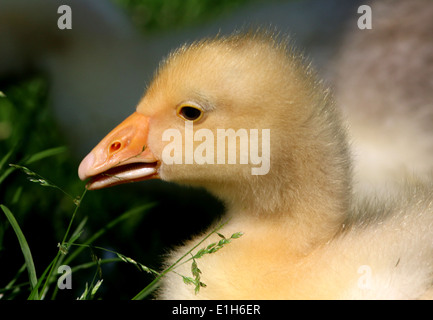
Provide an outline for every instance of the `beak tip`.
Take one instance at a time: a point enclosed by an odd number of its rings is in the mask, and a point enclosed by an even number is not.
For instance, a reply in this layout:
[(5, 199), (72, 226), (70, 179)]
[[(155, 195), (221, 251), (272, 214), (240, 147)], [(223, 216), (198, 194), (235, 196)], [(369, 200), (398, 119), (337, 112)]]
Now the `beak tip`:
[(85, 180), (91, 176), (91, 174), (89, 174), (89, 172), (94, 164), (95, 160), (95, 158), (92, 152), (88, 154), (81, 162), (78, 169), (78, 175), (80, 179), (84, 181)]

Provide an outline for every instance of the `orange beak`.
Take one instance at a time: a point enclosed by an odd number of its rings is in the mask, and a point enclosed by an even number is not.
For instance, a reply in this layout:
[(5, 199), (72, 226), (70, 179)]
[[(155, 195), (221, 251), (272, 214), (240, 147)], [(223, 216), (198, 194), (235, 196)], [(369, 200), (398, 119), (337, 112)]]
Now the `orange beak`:
[(105, 137), (82, 161), (78, 169), (78, 173), (81, 180), (91, 179), (86, 187), (91, 190), (103, 188), (120, 184), (145, 180), (153, 178), (157, 178), (158, 161), (149, 149), (147, 144), (147, 140), (149, 128), (149, 118), (137, 112), (134, 112)]

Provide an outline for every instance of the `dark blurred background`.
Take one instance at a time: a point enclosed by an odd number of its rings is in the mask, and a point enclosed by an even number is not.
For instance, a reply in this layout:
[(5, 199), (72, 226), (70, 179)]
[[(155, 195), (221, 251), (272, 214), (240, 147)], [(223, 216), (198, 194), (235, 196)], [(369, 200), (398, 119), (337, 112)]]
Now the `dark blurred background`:
[[(271, 26), (291, 34), (300, 48), (304, 49), (324, 78), (328, 78), (330, 65), (348, 19), (354, 16), (360, 1), (330, 0), (313, 0), (293, 1), (225, 0), (221, 1), (183, 0), (162, 1), (154, 0), (72, 0), (59, 2), (55, 0), (0, 0), (0, 96), (0, 203), (5, 205), (13, 212), (29, 243), (38, 276), (42, 273), (55, 256), (74, 209), (74, 202), (57, 189), (43, 187), (29, 181), (24, 173), (9, 167), (10, 163), (24, 165), (62, 188), (73, 196), (81, 196), (85, 184), (78, 179), (77, 170), (80, 161), (106, 133), (133, 111), (161, 58), (182, 43), (248, 26)], [(77, 242), (81, 243), (112, 220), (128, 210), (146, 203), (156, 203), (151, 209), (132, 216), (107, 232), (93, 244), (124, 254), (152, 268), (160, 269), (163, 256), (169, 249), (203, 230), (219, 217), (224, 207), (205, 192), (158, 181), (149, 181), (87, 193), (78, 211), (74, 226), (88, 216), (85, 231)], [(117, 262), (104, 265), (100, 277), (105, 280), (96, 297), (104, 299), (130, 299), (152, 280), (151, 276), (126, 263)], [(29, 287), (24, 285), (19, 291), (5, 291), (4, 287), (16, 276), (24, 261), (16, 236), (4, 215), (0, 211), (0, 298), (27, 298)], [(73, 289), (59, 291), (57, 299), (76, 299), (84, 290), (86, 282), (90, 283), (95, 275), (96, 266), (72, 274)], [(60, 16), (56, 11), (61, 3), (72, 8), (72, 30), (59, 30), (56, 23)], [(86, 249), (74, 261), (74, 266), (92, 261), (92, 254), (102, 258), (112, 257), (103, 251)], [(35, 154), (64, 145), (63, 151), (37, 161), (30, 161)], [(20, 284), (29, 281), (24, 271), (15, 283)]]

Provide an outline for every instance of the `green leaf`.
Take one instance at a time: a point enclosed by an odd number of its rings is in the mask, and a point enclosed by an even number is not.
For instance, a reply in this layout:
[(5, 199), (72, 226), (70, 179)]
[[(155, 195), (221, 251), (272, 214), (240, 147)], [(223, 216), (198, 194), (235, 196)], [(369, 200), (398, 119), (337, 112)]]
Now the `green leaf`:
[(207, 253), (211, 254), (216, 252), (223, 247), (215, 247), (211, 249), (207, 252)]
[[(83, 219), (77, 227), (75, 231), (73, 233), (69, 241), (68, 240), (68, 245), (70, 245), (74, 243), (78, 238), (82, 233), (84, 231), (84, 227), (87, 222), (88, 218), (89, 217), (84, 217)], [(78, 234), (78, 237), (77, 236)]]
[(68, 246), (70, 246), (72, 244), (80, 237), (84, 230), (82, 230), (78, 232), (74, 234), (73, 234), (68, 242)]
[(81, 296), (76, 300), (86, 300), (86, 296), (87, 298), (89, 287), (88, 289), (88, 284), (86, 281), (85, 288), (85, 289)]
[(103, 280), (102, 278), (100, 281), (99, 279), (91, 291), (91, 298), (92, 300), (94, 296), (102, 284)]
[(212, 243), (206, 247), (206, 250), (208, 250), (214, 247), (215, 245), (216, 247), (216, 243)]
[(194, 277), (198, 278), (201, 272), (201, 270), (199, 269), (195, 260), (193, 260), (193, 262), (191, 266), (191, 271)]
[(195, 259), (201, 258), (203, 255), (207, 253), (207, 248), (205, 249), (200, 249), (194, 256)]
[(231, 239), (236, 239), (241, 237), (241, 235), (242, 237), (244, 233), (242, 232), (237, 232), (233, 234), (232, 233)]
[(230, 243), (230, 240), (228, 239), (221, 239), (218, 243), (218, 247), (221, 247), (225, 245), (226, 244)]
[[(0, 205), (1, 208), (5, 214), (15, 233), (18, 239), (25, 261), (29, 276), (31, 287), (34, 288), (36, 287), (38, 282), (35, 268), (30, 249), (26, 239), (18, 223), (10, 210), (4, 205)], [(40, 297), (38, 294), (36, 298)]]
[(182, 276), (183, 280), (184, 283), (187, 284), (194, 284), (194, 282), (195, 282), (193, 278), (184, 276)]

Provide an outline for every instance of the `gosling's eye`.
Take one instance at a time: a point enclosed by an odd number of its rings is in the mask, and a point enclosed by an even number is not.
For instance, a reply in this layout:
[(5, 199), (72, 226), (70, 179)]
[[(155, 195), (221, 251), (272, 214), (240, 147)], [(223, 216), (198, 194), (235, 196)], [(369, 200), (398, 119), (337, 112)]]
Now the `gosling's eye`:
[(200, 119), (203, 115), (203, 111), (197, 107), (189, 105), (180, 105), (177, 110), (177, 114), (184, 119), (190, 121), (196, 121)]

